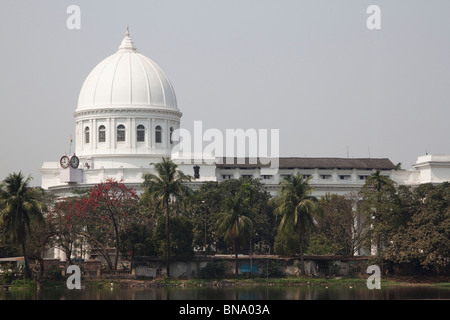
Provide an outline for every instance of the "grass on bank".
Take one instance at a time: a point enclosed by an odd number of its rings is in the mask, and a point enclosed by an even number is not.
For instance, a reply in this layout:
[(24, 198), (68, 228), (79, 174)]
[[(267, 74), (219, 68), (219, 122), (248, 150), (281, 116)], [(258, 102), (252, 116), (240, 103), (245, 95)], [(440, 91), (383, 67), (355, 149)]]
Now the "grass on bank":
[[(323, 285), (331, 286), (332, 285), (348, 285), (353, 286), (362, 285), (366, 286), (367, 278), (361, 277), (334, 277), (320, 278), (288, 276), (287, 277), (271, 278), (255, 277), (251, 278), (245, 277), (225, 277), (206, 279), (195, 278), (191, 279), (163, 278), (154, 279), (150, 278), (122, 279), (89, 279), (82, 277), (81, 281), (84, 286), (99, 288), (118, 287), (136, 284), (143, 284), (147, 286), (164, 287), (192, 287), (207, 286), (211, 287), (232, 286), (236, 287), (251, 286), (278, 286)], [(390, 279), (382, 278), (381, 281), (382, 286), (409, 285), (424, 285), (435, 286), (450, 289), (450, 282), (436, 282), (420, 281), (420, 278), (416, 281), (394, 278)], [(9, 283), (11, 289), (20, 288), (34, 288), (37, 286), (35, 280), (16, 279)], [(67, 278), (63, 277), (57, 280), (41, 279), (40, 286), (47, 287), (65, 287)]]
[(302, 285), (311, 285), (315, 284), (319, 285), (326, 284), (365, 284), (366, 279), (352, 278), (319, 278), (297, 277), (286, 277), (284, 278), (231, 278), (209, 279), (190, 279), (188, 280), (167, 278), (151, 280), (156, 284), (163, 286), (182, 286), (186, 287), (193, 286), (279, 286)]
[[(320, 278), (288, 276), (289, 277), (269, 278), (256, 277), (252, 278), (240, 277), (226, 277), (207, 279), (198, 279), (200, 278), (188, 279), (165, 278), (155, 279), (143, 278), (139, 280), (145, 283), (150, 283), (156, 286), (167, 287), (183, 287), (206, 286), (284, 286), (307, 285), (366, 285), (368, 279), (364, 277), (327, 277)], [(404, 285), (426, 285), (442, 287), (450, 289), (450, 282), (427, 282), (419, 281), (415, 282), (408, 281), (401, 279), (395, 278), (381, 279), (381, 284), (385, 286)]]

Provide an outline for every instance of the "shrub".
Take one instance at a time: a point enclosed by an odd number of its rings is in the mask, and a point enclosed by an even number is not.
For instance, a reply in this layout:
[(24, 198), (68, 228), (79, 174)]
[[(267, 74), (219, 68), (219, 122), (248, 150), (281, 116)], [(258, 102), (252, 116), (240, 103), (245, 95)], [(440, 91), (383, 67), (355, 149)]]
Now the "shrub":
[(49, 280), (57, 281), (61, 281), (63, 278), (62, 274), (60, 269), (55, 266), (52, 266), (45, 274), (45, 278)]
[(218, 278), (223, 276), (225, 272), (225, 262), (221, 261), (219, 262), (208, 262), (205, 267), (201, 269), (199, 273), (199, 277), (205, 279)]
[(287, 276), (286, 275), (282, 270), (282, 262), (278, 261), (276, 261), (270, 260), (268, 264), (268, 271), (269, 277), (275, 277), (279, 278)]
[(6, 272), (0, 275), (0, 284), (11, 284), (12, 282), (15, 278), (13, 273), (11, 272)]
[(29, 279), (15, 279), (17, 280), (13, 280), (11, 284), (12, 288), (32, 288), (36, 286), (36, 284), (33, 280)]

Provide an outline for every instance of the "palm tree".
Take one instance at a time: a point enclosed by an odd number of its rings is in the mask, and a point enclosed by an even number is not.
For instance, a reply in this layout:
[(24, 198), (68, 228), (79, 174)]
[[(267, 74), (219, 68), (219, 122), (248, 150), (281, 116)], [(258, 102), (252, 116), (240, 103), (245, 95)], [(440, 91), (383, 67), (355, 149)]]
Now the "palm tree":
[(317, 199), (311, 195), (313, 190), (309, 183), (310, 177), (304, 180), (301, 174), (296, 175), (292, 175), (286, 178), (280, 183), (281, 187), (280, 194), (276, 200), (277, 205), (275, 211), (281, 218), (279, 229), (280, 232), (298, 232), (302, 274), (305, 274), (304, 260), (303, 258), (306, 235), (313, 225), (313, 219), (312, 214), (316, 208)]
[(369, 176), (367, 178), (364, 188), (368, 188), (374, 190), (378, 193), (379, 193), (383, 190), (382, 189), (386, 187), (387, 188), (395, 191), (395, 183), (390, 178), (386, 176), (381, 174), (381, 171), (377, 170), (377, 171), (373, 173)]
[(395, 210), (396, 187), (394, 181), (388, 177), (381, 174), (382, 173), (378, 170), (370, 175), (361, 189), (360, 193), (364, 202), (364, 208), (373, 218), (373, 230), (376, 246), (377, 254), (381, 254), (383, 247), (383, 237), (386, 236), (388, 230), (391, 223), (389, 219), (393, 210)]
[(24, 275), (27, 279), (32, 275), (29, 266), (26, 245), (27, 235), (30, 231), (30, 223), (33, 218), (42, 223), (44, 220), (42, 213), (44, 206), (39, 200), (37, 189), (30, 188), (29, 184), (31, 177), (25, 179), (21, 172), (10, 174), (4, 181), (0, 193), (0, 222), (4, 224), (5, 230), (15, 243), (21, 245), (25, 266)]
[(237, 262), (239, 242), (240, 238), (246, 234), (250, 235), (253, 229), (253, 222), (248, 216), (250, 212), (249, 199), (241, 192), (234, 195), (230, 195), (225, 198), (223, 204), (223, 211), (218, 214), (218, 219), (217, 223), (218, 227), (218, 235), (224, 237), (224, 240), (232, 243), (233, 249), (235, 256), (235, 275), (238, 276), (238, 266)]
[(192, 177), (184, 174), (173, 161), (168, 158), (163, 158), (162, 162), (153, 164), (157, 174), (148, 173), (144, 175), (144, 181), (143, 185), (145, 189), (146, 196), (148, 197), (161, 208), (165, 210), (166, 236), (166, 250), (167, 256), (166, 263), (167, 277), (170, 277), (170, 226), (169, 221), (170, 203), (176, 201), (182, 201), (184, 196), (188, 195), (189, 189), (182, 183), (191, 181)]

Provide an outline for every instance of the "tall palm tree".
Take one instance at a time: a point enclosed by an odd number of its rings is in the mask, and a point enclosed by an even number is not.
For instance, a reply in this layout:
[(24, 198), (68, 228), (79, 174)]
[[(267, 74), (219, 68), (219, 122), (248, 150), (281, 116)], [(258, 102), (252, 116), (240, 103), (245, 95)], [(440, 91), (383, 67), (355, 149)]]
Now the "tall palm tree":
[(377, 254), (381, 254), (383, 249), (383, 242), (391, 223), (389, 219), (393, 210), (395, 210), (396, 187), (394, 181), (388, 177), (381, 174), (382, 173), (378, 170), (368, 177), (360, 192), (365, 203), (364, 206), (365, 210), (373, 217), (373, 228), (372, 230), (376, 247)]
[(298, 232), (302, 274), (305, 275), (304, 258), (303, 260), (305, 242), (307, 233), (313, 225), (313, 218), (312, 214), (316, 208), (317, 199), (311, 195), (313, 190), (309, 183), (310, 177), (304, 180), (301, 174), (296, 175), (292, 175), (284, 179), (280, 183), (281, 187), (280, 194), (276, 200), (277, 205), (275, 211), (281, 218), (279, 227), (279, 231), (292, 232)]
[(192, 177), (184, 174), (173, 161), (168, 158), (163, 158), (161, 162), (154, 164), (152, 163), (157, 174), (148, 173), (144, 175), (144, 181), (143, 185), (145, 189), (146, 196), (148, 197), (161, 208), (165, 210), (166, 236), (166, 250), (167, 256), (166, 263), (167, 277), (170, 277), (170, 226), (169, 222), (170, 204), (171, 202), (180, 201), (188, 194), (189, 188), (184, 185), (184, 182), (191, 181)]
[(253, 223), (249, 216), (250, 210), (249, 198), (244, 196), (242, 192), (238, 192), (237, 194), (227, 196), (223, 203), (223, 211), (219, 213), (217, 223), (218, 227), (217, 231), (219, 236), (223, 236), (225, 241), (228, 241), (232, 243), (233, 249), (235, 256), (235, 275), (238, 276), (238, 266), (237, 262), (239, 241), (242, 236), (246, 234), (250, 235), (253, 229)]
[(4, 181), (0, 193), (0, 222), (4, 224), (5, 230), (15, 243), (21, 245), (25, 266), (24, 275), (27, 279), (32, 275), (29, 266), (26, 245), (27, 235), (30, 231), (30, 223), (32, 219), (36, 219), (36, 221), (43, 222), (44, 220), (42, 213), (44, 206), (39, 200), (39, 196), (36, 189), (30, 188), (29, 183), (32, 177), (25, 178), (21, 172), (10, 174)]
[(390, 178), (386, 176), (381, 174), (381, 171), (377, 170), (377, 171), (373, 173), (369, 176), (367, 178), (364, 188), (368, 188), (374, 190), (379, 193), (381, 192), (383, 188), (387, 188), (395, 191), (395, 183)]

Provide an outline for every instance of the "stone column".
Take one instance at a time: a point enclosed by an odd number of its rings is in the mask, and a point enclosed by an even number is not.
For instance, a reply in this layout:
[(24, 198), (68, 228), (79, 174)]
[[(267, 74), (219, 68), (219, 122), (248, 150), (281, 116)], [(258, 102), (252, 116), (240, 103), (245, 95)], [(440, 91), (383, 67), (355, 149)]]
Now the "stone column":
[(135, 143), (135, 137), (134, 139), (135, 133), (134, 135), (135, 129), (135, 119), (133, 118), (134, 119), (128, 118), (130, 119), (127, 119), (128, 134), (126, 137), (126, 147), (129, 149), (135, 149), (136, 144)]
[(170, 135), (169, 128), (169, 124), (167, 119), (166, 118), (163, 130), (163, 143), (165, 147), (166, 151), (166, 153), (168, 153), (169, 147), (169, 133)]
[(97, 135), (98, 130), (97, 125), (97, 119), (94, 119), (92, 125), (92, 136), (91, 134), (92, 142), (92, 153), (96, 153), (95, 152), (97, 149), (98, 138)]

